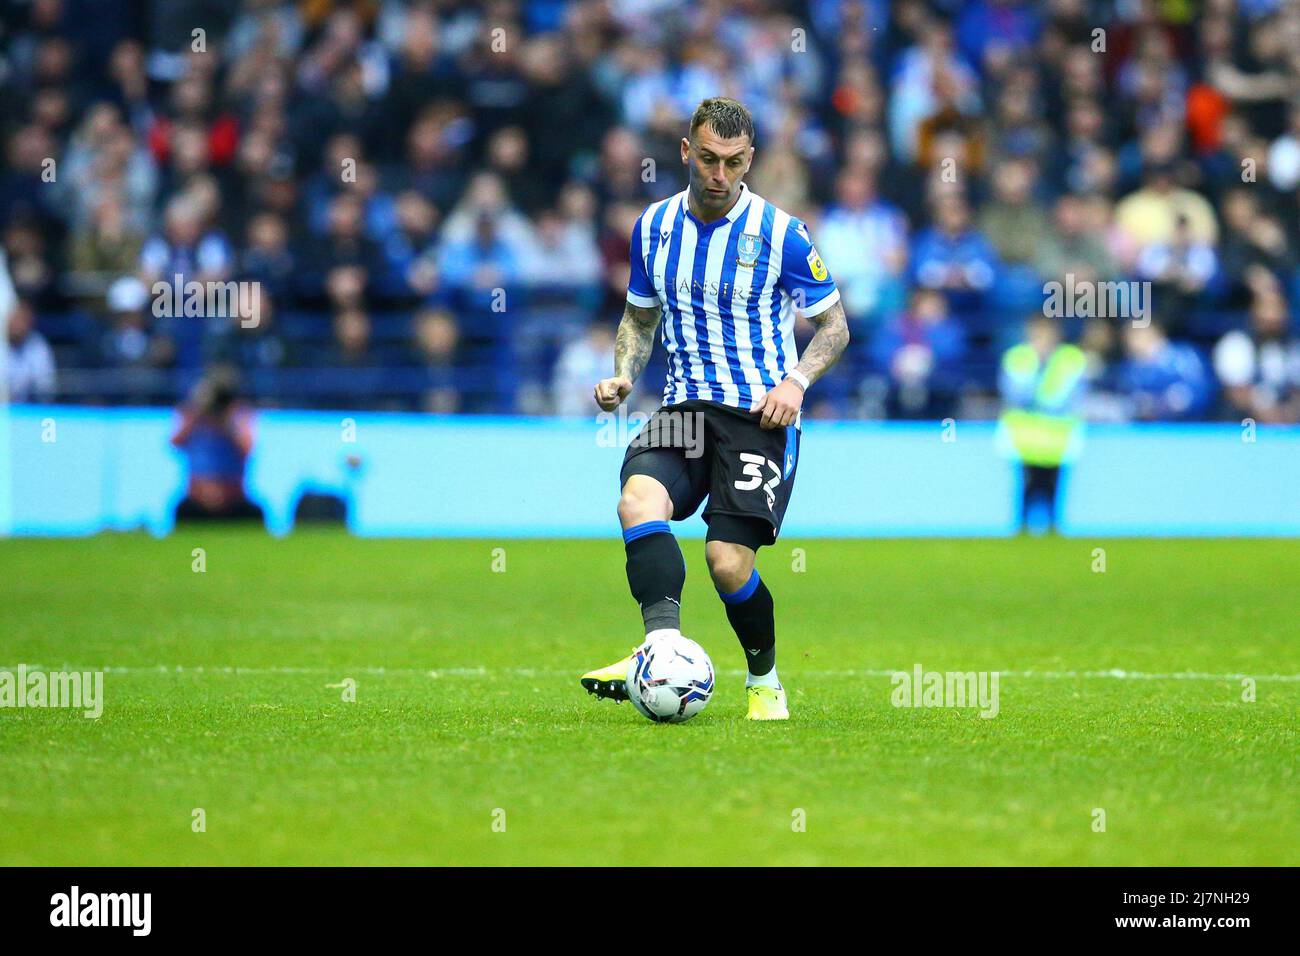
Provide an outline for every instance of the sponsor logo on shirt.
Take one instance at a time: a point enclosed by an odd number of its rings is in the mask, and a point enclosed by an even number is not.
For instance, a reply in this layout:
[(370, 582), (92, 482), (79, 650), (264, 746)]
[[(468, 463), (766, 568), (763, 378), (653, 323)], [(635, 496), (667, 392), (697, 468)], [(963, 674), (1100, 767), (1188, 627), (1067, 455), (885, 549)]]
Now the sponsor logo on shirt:
[(815, 248), (812, 248), (807, 259), (813, 278), (818, 281), (826, 281), (828, 274), (827, 269)]

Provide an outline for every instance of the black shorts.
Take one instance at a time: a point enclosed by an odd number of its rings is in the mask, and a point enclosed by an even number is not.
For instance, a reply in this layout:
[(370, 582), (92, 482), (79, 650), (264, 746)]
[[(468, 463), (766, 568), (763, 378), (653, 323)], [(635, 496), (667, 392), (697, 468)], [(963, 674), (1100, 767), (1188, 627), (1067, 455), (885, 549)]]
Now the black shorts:
[(621, 472), (620, 487), (633, 475), (647, 475), (665, 485), (673, 505), (672, 520), (683, 520), (695, 513), (705, 498), (709, 499), (702, 516), (709, 526), (708, 539), (740, 543), (755, 550), (776, 540), (791, 494), (798, 462), (800, 430), (797, 424), (784, 428), (762, 429), (760, 412), (748, 412), (707, 401), (693, 400), (659, 408), (628, 446)]

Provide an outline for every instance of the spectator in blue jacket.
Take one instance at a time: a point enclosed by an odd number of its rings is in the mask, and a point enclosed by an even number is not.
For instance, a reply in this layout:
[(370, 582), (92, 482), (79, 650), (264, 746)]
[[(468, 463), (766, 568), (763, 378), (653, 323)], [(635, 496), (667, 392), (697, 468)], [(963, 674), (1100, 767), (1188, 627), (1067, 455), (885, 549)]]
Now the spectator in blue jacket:
[(439, 264), (443, 280), (448, 287), (468, 293), (472, 301), (483, 307), (491, 307), (490, 299), (496, 289), (504, 289), (521, 281), (523, 277), (523, 263), (517, 250), (498, 230), (496, 221), (487, 213), (478, 217), (474, 234), (469, 238), (445, 242), (440, 251)]
[(1204, 362), (1192, 346), (1182, 342), (1171, 341), (1157, 323), (1153, 322), (1144, 327), (1130, 326), (1124, 336), (1126, 357), (1121, 365), (1118, 376), (1121, 390), (1130, 396), (1133, 418), (1143, 421), (1181, 421), (1199, 418), (1208, 406), (1214, 390)]
[(909, 309), (893, 321), (881, 327), (872, 341), (872, 355), (875, 365), (884, 372), (888, 382), (887, 405), (890, 416), (904, 418), (941, 418), (949, 415), (955, 405), (960, 385), (960, 364), (966, 350), (965, 334), (960, 324), (951, 317), (944, 296), (934, 290), (919, 289), (913, 295)]
[(939, 196), (935, 204), (934, 225), (918, 234), (913, 247), (912, 266), (915, 285), (946, 294), (950, 308), (959, 316), (971, 316), (983, 307), (985, 295), (997, 276), (998, 262), (996, 252), (984, 235), (972, 226), (968, 203), (963, 196), (954, 193)]

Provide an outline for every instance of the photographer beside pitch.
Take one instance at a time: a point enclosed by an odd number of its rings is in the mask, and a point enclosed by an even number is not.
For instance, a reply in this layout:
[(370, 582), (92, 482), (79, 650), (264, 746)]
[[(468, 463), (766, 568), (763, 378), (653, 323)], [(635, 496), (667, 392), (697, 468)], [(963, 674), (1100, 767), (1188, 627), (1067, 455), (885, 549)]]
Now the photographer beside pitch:
[[(690, 173), (687, 190), (650, 205), (638, 219), (631, 238), (631, 279), (615, 346), (615, 375), (595, 385), (595, 400), (604, 411), (613, 411), (626, 398), (649, 359), (658, 327), (669, 361), (663, 404), (629, 447), (622, 466), (619, 514), (627, 556), (626, 570), (631, 591), (641, 608), (646, 638), (680, 634), (680, 603), (685, 577), (683, 556), (668, 522), (688, 518), (708, 498), (706, 556), (710, 574), (747, 658), (748, 719), (787, 720), (787, 700), (775, 667), (774, 600), (755, 569), (757, 549), (775, 542), (790, 498), (799, 453), (801, 409), (805, 392), (839, 357), (850, 339), (839, 293), (802, 222), (749, 191), (743, 180), (753, 162), (754, 127), (749, 111), (735, 100), (716, 98), (701, 102), (681, 143), (681, 160)], [(598, 697), (625, 700), (628, 658), (582, 676), (582, 686)], [(797, 358), (794, 334), (795, 309), (817, 328), (801, 360)], [(703, 421), (703, 454), (687, 447), (682, 436), (699, 431), (673, 426), (689, 414)]]
[(176, 507), (176, 522), (250, 520), (264, 523), (263, 509), (248, 498), (244, 487), (247, 461), (254, 444), (250, 407), (239, 399), (237, 378), (229, 369), (217, 369), (196, 383), (187, 402), (179, 410), (181, 419), (170, 443), (183, 454), (187, 462), (188, 478), (186, 494)]

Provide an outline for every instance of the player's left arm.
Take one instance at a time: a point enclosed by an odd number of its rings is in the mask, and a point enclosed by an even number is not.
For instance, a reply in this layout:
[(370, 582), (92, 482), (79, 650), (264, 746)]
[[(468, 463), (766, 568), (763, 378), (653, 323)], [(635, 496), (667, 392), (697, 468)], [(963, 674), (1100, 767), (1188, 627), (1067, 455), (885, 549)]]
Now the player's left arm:
[(807, 319), (817, 329), (795, 368), (809, 380), (810, 385), (815, 382), (840, 358), (850, 340), (847, 319), (841, 303), (837, 301), (819, 315)]
[(815, 327), (816, 331), (792, 373), (768, 392), (761, 407), (763, 428), (784, 427), (794, 423), (802, 407), (805, 389), (802, 379), (810, 386), (838, 360), (849, 342), (849, 329), (838, 291), (802, 223), (794, 219), (788, 229), (783, 251), (781, 284), (805, 318)]

